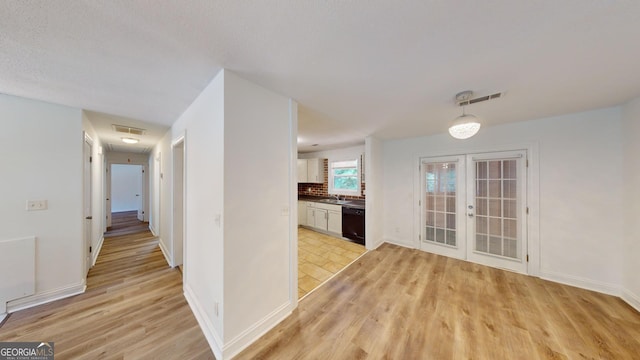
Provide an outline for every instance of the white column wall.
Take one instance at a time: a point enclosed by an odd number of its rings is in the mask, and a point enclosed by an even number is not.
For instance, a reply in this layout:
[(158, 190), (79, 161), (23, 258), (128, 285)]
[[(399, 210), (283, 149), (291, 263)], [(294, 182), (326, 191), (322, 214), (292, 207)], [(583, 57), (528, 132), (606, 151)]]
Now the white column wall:
[[(225, 357), (249, 344), (260, 331), (255, 329), (268, 329), (291, 311), (289, 271), (290, 267), (290, 253), (289, 214), (296, 209), (290, 209), (290, 169), (292, 165), (289, 103), (289, 99), (245, 80), (231, 72), (225, 70), (224, 117), (225, 126), (224, 167), (224, 284), (225, 342)], [(250, 329), (254, 329), (252, 333), (246, 333)]]
[[(187, 174), (186, 188), (186, 215), (185, 219), (186, 233), (184, 289), (187, 299), (217, 358), (222, 358), (224, 332), (223, 321), (224, 317), (223, 286), (223, 237), (224, 221), (223, 216), (224, 182), (224, 85), (225, 73), (221, 70), (211, 82), (172, 126), (171, 133), (172, 140), (186, 132), (188, 139), (186, 143), (187, 159), (185, 170)], [(161, 201), (165, 210), (170, 203), (165, 193)], [(163, 155), (165, 164), (171, 168), (170, 156)], [(170, 227), (161, 225), (163, 233), (169, 236)], [(172, 185), (170, 181), (164, 181), (163, 187), (170, 189)], [(167, 150), (162, 151), (168, 155)]]
[(384, 186), (383, 181), (384, 177), (383, 164), (383, 145), (382, 141), (376, 138), (370, 136), (365, 139), (365, 168), (366, 194), (365, 229), (366, 245), (368, 249), (374, 249), (380, 245), (383, 241), (384, 203)]
[(624, 105), (622, 114), (623, 129), (624, 191), (624, 206), (620, 210), (625, 216), (625, 240), (622, 250), (624, 257), (622, 297), (640, 312), (640, 220), (639, 222), (640, 212), (640, 98), (637, 98)]

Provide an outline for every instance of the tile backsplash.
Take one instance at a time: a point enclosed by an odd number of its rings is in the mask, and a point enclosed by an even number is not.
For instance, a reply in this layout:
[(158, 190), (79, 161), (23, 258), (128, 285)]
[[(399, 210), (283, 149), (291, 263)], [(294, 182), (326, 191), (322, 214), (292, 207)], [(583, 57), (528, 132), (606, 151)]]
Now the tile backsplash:
[[(298, 195), (317, 196), (330, 196), (328, 193), (328, 159), (324, 159), (323, 170), (324, 168), (324, 183), (321, 184), (317, 183), (298, 183)], [(358, 199), (365, 200), (364, 190), (365, 192), (365, 183), (361, 183), (361, 196), (345, 196), (346, 199), (351, 199), (353, 200)]]

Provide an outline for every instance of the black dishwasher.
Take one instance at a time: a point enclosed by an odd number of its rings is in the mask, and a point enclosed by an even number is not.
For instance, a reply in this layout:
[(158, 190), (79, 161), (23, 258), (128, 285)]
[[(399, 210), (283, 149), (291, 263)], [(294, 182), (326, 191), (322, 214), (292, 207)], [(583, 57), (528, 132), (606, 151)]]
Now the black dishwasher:
[(354, 242), (365, 246), (365, 209), (360, 209), (352, 208), (342, 206), (342, 236), (353, 241)]

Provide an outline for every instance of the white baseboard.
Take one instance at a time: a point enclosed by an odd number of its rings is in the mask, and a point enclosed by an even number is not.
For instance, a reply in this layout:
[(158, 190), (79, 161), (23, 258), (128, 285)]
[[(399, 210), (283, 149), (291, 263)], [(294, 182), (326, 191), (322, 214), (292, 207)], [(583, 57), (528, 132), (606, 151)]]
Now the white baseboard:
[(213, 325), (207, 316), (204, 310), (188, 285), (184, 283), (184, 295), (204, 335), (208, 342), (210, 347), (217, 359), (223, 360), (223, 348), (222, 341), (215, 330)]
[(621, 299), (628, 303), (628, 304), (634, 308), (639, 312), (640, 312), (640, 296), (634, 293), (627, 289), (623, 288), (622, 290)]
[(399, 246), (411, 249), (415, 249), (415, 246), (412, 244), (408, 244), (399, 240), (390, 238), (386, 238), (382, 240), (384, 241), (383, 242)]
[(170, 259), (169, 252), (165, 247), (163, 242), (161, 238), (159, 238), (159, 246), (161, 250), (161, 251), (170, 267), (174, 267)]
[(369, 251), (375, 250), (381, 246), (381, 245), (385, 243), (384, 239), (379, 239), (379, 241), (373, 243), (370, 248), (368, 247), (367, 246), (367, 250), (371, 250)]
[(103, 234), (100, 238), (95, 250), (93, 253), (92, 266), (94, 266), (95, 265), (100, 252), (104, 242), (104, 236)]
[(0, 314), (0, 325), (1, 325), (8, 315), (8, 313), (4, 313)]
[(153, 236), (158, 236), (158, 233), (157, 232), (151, 223), (149, 223), (149, 229), (151, 232)]
[(291, 314), (292, 310), (291, 302), (287, 301), (269, 314), (244, 331), (224, 345), (223, 350), (223, 355), (222, 359), (231, 359), (251, 344), (282, 321)]
[(84, 279), (79, 283), (43, 292), (30, 296), (7, 302), (7, 312), (10, 313), (40, 305), (79, 294), (84, 293), (86, 289), (86, 283)]
[(555, 272), (541, 269), (539, 278), (567, 285), (598, 292), (618, 297), (622, 294), (619, 285), (602, 282), (594, 280), (571, 275), (562, 274)]

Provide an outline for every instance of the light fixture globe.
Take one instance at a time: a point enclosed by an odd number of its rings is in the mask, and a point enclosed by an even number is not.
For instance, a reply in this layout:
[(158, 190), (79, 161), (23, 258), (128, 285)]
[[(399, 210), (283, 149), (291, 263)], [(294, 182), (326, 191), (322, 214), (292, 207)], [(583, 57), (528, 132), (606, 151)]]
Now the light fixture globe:
[(139, 139), (126, 137), (122, 137), (124, 138), (121, 138), (122, 142), (126, 143), (127, 144), (137, 144), (139, 141)]
[(449, 128), (449, 132), (451, 136), (457, 139), (467, 139), (475, 135), (480, 129), (481, 125), (476, 116), (469, 114), (464, 114), (453, 120)]

